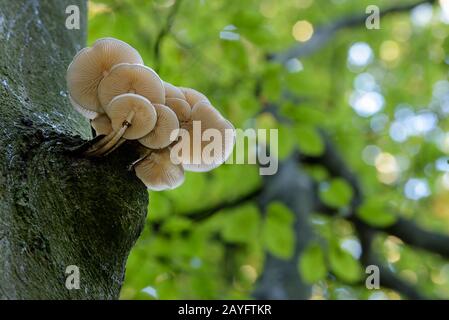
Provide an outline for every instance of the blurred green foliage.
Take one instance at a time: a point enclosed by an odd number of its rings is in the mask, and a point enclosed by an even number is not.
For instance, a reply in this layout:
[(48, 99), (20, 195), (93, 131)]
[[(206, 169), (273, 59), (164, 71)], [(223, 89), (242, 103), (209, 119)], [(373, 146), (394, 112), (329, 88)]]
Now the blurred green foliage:
[[(382, 18), (380, 30), (368, 30), (362, 25), (342, 30), (312, 55), (291, 61), (286, 67), (266, 60), (267, 54), (284, 51), (296, 43), (292, 28), (297, 21), (307, 20), (317, 33), (319, 27), (345, 17), (363, 15), (371, 0), (258, 0), (232, 1), (182, 0), (175, 16), (171, 16), (175, 0), (94, 0), (89, 3), (89, 44), (101, 37), (111, 36), (124, 40), (139, 50), (146, 64), (156, 70), (163, 79), (177, 85), (195, 88), (205, 93), (216, 107), (238, 128), (279, 128), (279, 158), (284, 159), (297, 147), (304, 155), (317, 156), (323, 152), (324, 144), (317, 129), (325, 130), (361, 181), (366, 200), (357, 213), (364, 221), (376, 226), (390, 226), (399, 214), (435, 231), (449, 232), (449, 166), (446, 161), (449, 150), (448, 120), (449, 106), (448, 58), (449, 28), (441, 18), (441, 8), (437, 5)], [(250, 299), (256, 281), (263, 271), (265, 258), (268, 253), (282, 259), (290, 259), (295, 247), (294, 214), (280, 203), (271, 203), (264, 214), (251, 202), (235, 209), (221, 210), (207, 219), (195, 220), (190, 213), (236, 198), (259, 187), (262, 182), (256, 165), (224, 165), (208, 174), (187, 173), (186, 182), (176, 190), (150, 194), (147, 226), (129, 257), (122, 299), (176, 299), (205, 298)], [(352, 225), (340, 217), (330, 217), (315, 213), (311, 222), (319, 240), (308, 245), (297, 263), (299, 272), (307, 282), (313, 284), (313, 298), (339, 299), (344, 298), (400, 298), (397, 293), (385, 289), (373, 294), (360, 283), (364, 271), (359, 263), (360, 247)], [(379, 235), (375, 246), (392, 271), (418, 287), (423, 293), (449, 298), (449, 264), (438, 256), (409, 247), (395, 236)], [(307, 164), (304, 169), (320, 187), (319, 196), (323, 202), (341, 212), (350, 204), (354, 192), (344, 180), (331, 178), (324, 167)], [(375, 3), (381, 8), (411, 2), (380, 0)], [(154, 45), (162, 33), (158, 55)], [(356, 52), (357, 42), (366, 46)], [(275, 108), (276, 117), (266, 108)], [(286, 92), (298, 101), (286, 98)]]

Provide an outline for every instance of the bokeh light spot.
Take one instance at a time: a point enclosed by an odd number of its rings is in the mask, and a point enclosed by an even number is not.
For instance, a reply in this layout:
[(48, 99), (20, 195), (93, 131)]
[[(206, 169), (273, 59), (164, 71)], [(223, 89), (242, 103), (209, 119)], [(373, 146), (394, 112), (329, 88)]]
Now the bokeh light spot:
[(295, 23), (292, 29), (292, 34), (295, 39), (300, 42), (305, 42), (309, 40), (313, 36), (314, 28), (313, 30), (313, 25), (309, 22), (305, 20), (300, 20)]

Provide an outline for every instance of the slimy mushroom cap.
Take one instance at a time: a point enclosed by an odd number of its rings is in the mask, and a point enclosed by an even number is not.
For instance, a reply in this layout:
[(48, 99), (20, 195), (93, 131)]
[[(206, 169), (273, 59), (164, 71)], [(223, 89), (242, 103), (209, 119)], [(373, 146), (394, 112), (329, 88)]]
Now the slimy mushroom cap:
[(87, 109), (80, 105), (75, 101), (73, 99), (69, 93), (69, 100), (74, 109), (78, 112), (83, 116), (88, 119), (92, 119), (96, 118), (99, 114), (98, 112), (92, 111)]
[(166, 101), (166, 105), (172, 110), (173, 110), (177, 117), (180, 122), (185, 122), (190, 120), (191, 116), (191, 108), (189, 104), (184, 99), (172, 98), (167, 98)]
[(161, 149), (166, 147), (171, 144), (174, 140), (171, 135), (173, 131), (179, 129), (179, 122), (177, 117), (175, 113), (171, 109), (166, 106), (159, 104), (154, 105), (157, 115), (157, 119), (156, 124), (153, 130), (148, 134), (139, 140), (139, 142), (148, 148), (153, 149)]
[[(190, 144), (190, 148), (189, 152), (180, 155), (176, 154), (186, 171), (205, 172), (213, 169), (225, 162), (232, 152), (235, 141), (235, 130), (232, 124), (227, 120), (211, 105), (205, 101), (201, 101), (196, 104), (192, 110), (191, 122), (187, 128), (189, 134)], [(213, 132), (219, 134), (219, 143), (221, 146), (221, 152), (215, 152), (207, 159), (203, 159), (203, 151), (212, 141), (203, 141), (202, 136), (207, 129), (215, 129)], [(198, 121), (201, 126), (200, 136), (195, 132), (194, 121)], [(197, 139), (201, 140), (196, 144), (200, 147), (195, 149), (193, 139)], [(182, 136), (180, 142), (182, 144)]]
[(184, 95), (186, 100), (193, 109), (194, 105), (201, 101), (204, 101), (210, 104), (210, 102), (206, 96), (200, 92), (196, 90), (191, 88), (179, 87), (179, 88), (182, 92)]
[(146, 185), (149, 190), (160, 191), (168, 189), (173, 189), (181, 185), (184, 180), (184, 171), (181, 165), (177, 165), (173, 164), (170, 158), (170, 152), (168, 148), (155, 151), (135, 166), (135, 171), (138, 178)]
[(179, 88), (175, 86), (170, 83), (164, 81), (163, 84), (164, 84), (165, 94), (166, 99), (169, 98), (176, 98), (185, 100), (186, 98), (182, 92)]
[(96, 133), (97, 136), (102, 135), (107, 135), (113, 131), (111, 121), (107, 115), (106, 114), (102, 114), (97, 117), (91, 121), (91, 125), (94, 129)]
[(146, 98), (153, 104), (163, 104), (165, 101), (165, 89), (162, 81), (155, 71), (148, 67), (140, 64), (121, 63), (112, 67), (108, 75), (106, 75), (100, 83), (98, 89), (98, 95), (101, 105), (104, 106), (108, 104), (115, 97), (121, 94), (128, 93), (133, 93), (138, 94)]
[(139, 95), (129, 93), (120, 95), (114, 98), (105, 108), (106, 113), (111, 120), (113, 130), (118, 131), (125, 125), (125, 121), (133, 114), (132, 119), (129, 123), (129, 126), (123, 135), (123, 138), (130, 140), (141, 138), (150, 132), (155, 126), (157, 117), (155, 109), (149, 100)]
[(143, 60), (136, 50), (126, 43), (120, 40), (112, 38), (103, 38), (96, 41), (92, 47), (85, 48), (77, 53), (67, 69), (66, 81), (69, 92), (74, 101), (86, 109), (100, 113), (104, 113), (98, 98), (98, 86), (100, 82), (113, 66), (120, 63), (126, 63), (143, 64)]

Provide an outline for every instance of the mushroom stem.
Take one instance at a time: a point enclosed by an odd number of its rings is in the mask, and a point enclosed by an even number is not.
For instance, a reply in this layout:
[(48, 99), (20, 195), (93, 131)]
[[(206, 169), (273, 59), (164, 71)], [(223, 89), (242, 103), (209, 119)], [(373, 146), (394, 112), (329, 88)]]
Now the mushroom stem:
[(91, 153), (94, 156), (100, 156), (107, 152), (113, 147), (116, 145), (120, 138), (121, 138), (128, 127), (128, 125), (124, 125), (124, 126), (120, 128), (121, 129), (117, 131), (111, 140), (101, 147), (95, 151)]
[(136, 165), (150, 155), (154, 151), (151, 149), (147, 149), (140, 157), (129, 165), (128, 170), (131, 171), (134, 167)]
[(127, 139), (121, 138), (120, 138), (118, 142), (108, 151), (103, 155), (106, 156), (111, 153), (123, 144), (126, 140)]
[[(135, 111), (131, 111), (127, 116), (127, 117), (123, 122), (122, 126), (119, 131), (114, 131), (106, 136), (91, 148), (86, 154), (92, 156), (100, 156), (106, 153), (112, 152), (116, 148), (113, 148), (117, 143), (117, 147), (124, 142), (119, 141), (125, 132), (128, 127), (131, 126), (131, 122), (135, 115)], [(114, 149), (110, 150), (112, 148)]]
[(107, 143), (115, 136), (116, 132), (114, 131), (112, 131), (112, 132), (102, 138), (97, 142), (90, 147), (85, 153), (86, 155), (90, 155), (103, 146)]

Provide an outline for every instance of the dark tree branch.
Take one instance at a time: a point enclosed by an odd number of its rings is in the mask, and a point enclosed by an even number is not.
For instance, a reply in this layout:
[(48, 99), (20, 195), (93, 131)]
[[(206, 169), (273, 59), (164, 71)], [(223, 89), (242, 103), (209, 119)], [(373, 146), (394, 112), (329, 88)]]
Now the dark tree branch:
[(386, 228), (377, 228), (377, 230), (394, 235), (402, 240), (406, 243), (415, 247), (439, 254), (445, 258), (449, 258), (449, 236), (444, 234), (438, 233), (423, 229), (412, 221), (402, 218), (398, 218), (398, 220), (392, 225)]
[(355, 225), (362, 247), (362, 254), (361, 261), (365, 266), (374, 265), (379, 268), (380, 279), (380, 283), (383, 287), (395, 290), (410, 299), (417, 300), (423, 300), (427, 298), (418, 292), (416, 288), (400, 278), (395, 274), (382, 262), (380, 260), (372, 249), (372, 242), (375, 235), (375, 232), (363, 223), (356, 221)]
[[(362, 262), (366, 265), (374, 264), (379, 267), (383, 286), (393, 289), (403, 294), (411, 299), (423, 299), (424, 297), (412, 286), (397, 276), (387, 267), (381, 262), (372, 249), (372, 239), (377, 232), (383, 232), (394, 235), (409, 245), (436, 253), (447, 258), (449, 257), (449, 236), (425, 230), (413, 222), (400, 217), (397, 220), (394, 224), (388, 227), (375, 227), (367, 224), (358, 217), (355, 213), (358, 206), (363, 202), (363, 197), (359, 183), (355, 174), (351, 172), (331, 142), (329, 137), (323, 133), (323, 138), (326, 146), (325, 151), (320, 157), (312, 158), (303, 157), (299, 160), (308, 163), (318, 163), (326, 167), (329, 172), (332, 176), (338, 176), (343, 178), (351, 185), (354, 190), (354, 198), (351, 204), (351, 208), (350, 215), (347, 217), (355, 226), (360, 239), (363, 251)], [(331, 214), (335, 214), (334, 210), (321, 205), (320, 212)]]
[(323, 139), (325, 146), (323, 154), (318, 157), (311, 157), (300, 155), (299, 160), (303, 163), (318, 163), (325, 167), (330, 175), (334, 177), (340, 177), (346, 180), (350, 184), (353, 189), (354, 195), (352, 201), (351, 206), (355, 208), (359, 206), (363, 200), (363, 196), (362, 189), (359, 182), (357, 177), (346, 164), (346, 163), (338, 151), (335, 147), (327, 133), (321, 130), (321, 135)]
[(171, 9), (167, 17), (165, 25), (161, 29), (156, 38), (154, 46), (154, 68), (156, 72), (159, 72), (160, 67), (162, 61), (160, 52), (162, 43), (164, 39), (170, 32), (173, 25), (182, 0), (176, 0)]
[[(407, 244), (439, 254), (449, 259), (449, 236), (447, 235), (425, 230), (412, 221), (399, 217), (393, 225), (386, 228), (370, 226), (367, 225), (370, 229), (392, 234), (403, 240)], [(344, 178), (350, 184), (354, 191), (354, 197), (351, 204), (351, 213), (348, 218), (354, 222), (364, 223), (355, 214), (357, 207), (363, 202), (363, 195), (357, 177), (347, 166), (327, 135), (323, 133), (322, 135), (325, 142), (325, 152), (319, 157), (312, 158), (308, 157), (303, 157), (299, 159), (304, 163), (318, 163), (324, 166), (332, 176), (336, 176)], [(322, 207), (322, 212), (328, 211), (325, 207)]]
[[(189, 218), (193, 221), (198, 222), (203, 221), (211, 217), (215, 214), (221, 210), (234, 208), (244, 204), (248, 202), (256, 200), (257, 197), (261, 195), (264, 189), (264, 185), (263, 184), (255, 189), (244, 195), (236, 198), (218, 203), (212, 206), (203, 208), (193, 211), (182, 213), (181, 216)], [(152, 222), (151, 226), (153, 230), (158, 231), (161, 229), (163, 223), (159, 222)]]
[[(269, 54), (267, 58), (269, 60), (284, 64), (290, 59), (299, 57), (308, 56), (314, 53), (323, 47), (330, 41), (335, 38), (336, 33), (344, 29), (358, 27), (363, 25), (368, 17), (365, 13), (361, 15), (351, 15), (324, 26), (318, 28), (310, 40), (303, 44), (295, 44), (290, 48), (279, 53)], [(384, 17), (391, 14), (405, 12), (409, 11), (419, 5), (426, 3), (432, 4), (436, 2), (436, 0), (423, 0), (409, 4), (393, 6), (389, 8), (385, 9), (380, 12), (380, 16)]]
[[(372, 247), (372, 242), (374, 237), (381, 229), (370, 226), (363, 222), (356, 215), (352, 215), (346, 218), (354, 224), (361, 244), (362, 250), (361, 262), (364, 266), (375, 265), (379, 267), (379, 269), (381, 280), (381, 286), (397, 291), (410, 299), (427, 299), (422, 295), (411, 285), (397, 276), (383, 263), (374, 251)], [(335, 216), (336, 212), (334, 209), (324, 206), (320, 203), (318, 210), (321, 213), (331, 216)]]
[[(318, 157), (311, 157), (297, 153), (296, 156), (297, 161), (306, 164), (319, 164), (324, 166), (331, 176), (344, 178), (351, 186), (353, 190), (353, 198), (351, 202), (349, 215), (345, 216), (349, 221), (353, 222), (361, 236), (368, 232), (371, 238), (373, 233), (380, 232), (385, 232), (395, 235), (403, 240), (407, 244), (439, 254), (445, 257), (449, 257), (449, 236), (424, 230), (413, 222), (399, 217), (396, 223), (387, 228), (374, 227), (367, 224), (363, 221), (355, 214), (358, 207), (362, 204), (364, 196), (360, 184), (356, 175), (349, 168), (346, 163), (337, 150), (326, 132), (320, 131), (325, 145), (324, 153)], [(378, 265), (383, 276), (383, 286), (396, 290), (411, 299), (423, 299), (424, 297), (412, 286), (398, 277), (384, 265), (380, 261), (376, 256), (371, 247), (371, 239), (368, 243), (365, 238), (364, 252), (365, 257), (362, 262), (366, 265), (373, 264)], [(332, 215), (336, 214), (335, 210), (327, 207), (321, 203), (317, 196), (314, 201), (317, 203), (317, 211), (327, 214)], [(272, 113), (276, 116), (272, 109), (267, 110)]]
[[(338, 176), (343, 178), (349, 182), (352, 187), (354, 192), (354, 196), (351, 203), (351, 210), (349, 218), (354, 224), (361, 239), (363, 250), (363, 254), (362, 261), (365, 265), (374, 264), (380, 268), (381, 274), (381, 284), (385, 287), (390, 288), (397, 291), (411, 299), (423, 299), (424, 297), (412, 286), (401, 279), (378, 260), (372, 248), (371, 242), (374, 235), (377, 231), (363, 222), (354, 214), (356, 209), (363, 201), (362, 189), (356, 176), (346, 165), (344, 161), (340, 156), (328, 137), (323, 134), (326, 147), (324, 154), (318, 158), (309, 158), (298, 155), (297, 159), (304, 163), (310, 162), (319, 163), (326, 167), (329, 173), (333, 176)], [(292, 58), (306, 56), (315, 52), (324, 46), (335, 37), (336, 33), (345, 29), (362, 25), (366, 21), (367, 15), (360, 15), (345, 18), (318, 29), (310, 40), (305, 44), (296, 44), (286, 51), (279, 53), (267, 55), (267, 60), (284, 64)], [(394, 13), (408, 11), (421, 4), (426, 3), (433, 3), (437, 0), (427, 0), (405, 5), (398, 5), (381, 11), (381, 17)], [(419, 242), (420, 246), (440, 253), (442, 251), (440, 246), (435, 247), (434, 237), (430, 237), (432, 245), (427, 242)], [(261, 95), (259, 81), (255, 91), (258, 99)], [(276, 115), (275, 108), (265, 108), (264, 111), (271, 112)], [(406, 236), (404, 240), (416, 245), (418, 244)], [(285, 269), (281, 272), (275, 271), (275, 275), (285, 273)], [(441, 237), (436, 237), (439, 244), (441, 240)], [(404, 235), (399, 232), (401, 229), (400, 227), (396, 234)], [(288, 186), (288, 181), (284, 181), (283, 184)], [(319, 199), (314, 199), (316, 203)], [(269, 269), (274, 269), (271, 265)], [(279, 282), (277, 279), (274, 283)]]
[(264, 185), (262, 185), (248, 193), (240, 197), (227, 201), (222, 202), (210, 207), (182, 214), (183, 217), (187, 217), (195, 221), (201, 221), (205, 220), (213, 215), (217, 212), (225, 209), (229, 209), (234, 208), (250, 201), (254, 200), (262, 193), (264, 189)]
[[(381, 262), (372, 249), (371, 243), (375, 233), (381, 231), (388, 232), (386, 229), (376, 228), (367, 224), (363, 221), (355, 214), (356, 210), (363, 202), (363, 195), (361, 187), (357, 177), (349, 168), (335, 147), (330, 138), (324, 131), (320, 131), (325, 145), (324, 153), (318, 157), (311, 157), (296, 153), (292, 155), (297, 161), (306, 164), (319, 164), (324, 166), (331, 176), (344, 178), (351, 186), (353, 190), (353, 198), (350, 205), (350, 212), (345, 218), (354, 223), (360, 238), (363, 251), (362, 262), (365, 266), (371, 265), (375, 265), (379, 267), (382, 280), (381, 281), (382, 286), (396, 291), (411, 299), (426, 299), (413, 286), (400, 278)], [(422, 229), (413, 223), (399, 218), (395, 225), (391, 226), (389, 232), (399, 237), (403, 235), (403, 241), (413, 246), (424, 248), (433, 252), (445, 255), (448, 246), (449, 248), (449, 237), (422, 230)], [(317, 196), (314, 200), (316, 204), (316, 211), (335, 216), (335, 210), (322, 204)], [(413, 229), (419, 230), (418, 234), (422, 237), (426, 240), (415, 240)], [(285, 180), (283, 184), (288, 184)], [(444, 243), (448, 244), (446, 247)]]

